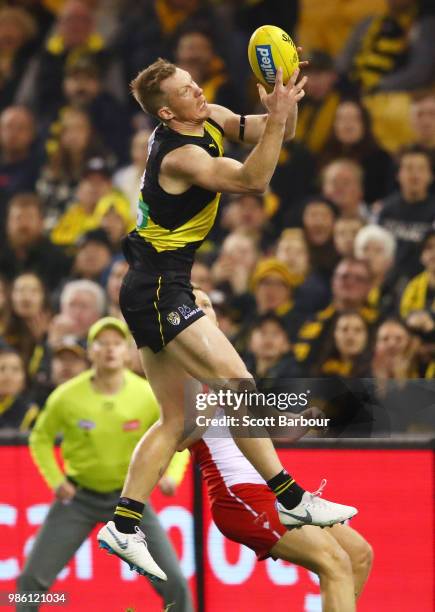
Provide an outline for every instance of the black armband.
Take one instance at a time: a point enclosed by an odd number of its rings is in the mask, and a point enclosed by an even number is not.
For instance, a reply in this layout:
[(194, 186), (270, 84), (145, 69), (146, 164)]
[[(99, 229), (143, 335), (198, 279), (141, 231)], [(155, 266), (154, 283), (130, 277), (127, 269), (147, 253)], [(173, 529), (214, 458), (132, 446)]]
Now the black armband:
[(246, 116), (245, 115), (241, 115), (240, 118), (239, 135), (239, 139), (242, 143), (244, 140), (244, 136), (246, 120)]

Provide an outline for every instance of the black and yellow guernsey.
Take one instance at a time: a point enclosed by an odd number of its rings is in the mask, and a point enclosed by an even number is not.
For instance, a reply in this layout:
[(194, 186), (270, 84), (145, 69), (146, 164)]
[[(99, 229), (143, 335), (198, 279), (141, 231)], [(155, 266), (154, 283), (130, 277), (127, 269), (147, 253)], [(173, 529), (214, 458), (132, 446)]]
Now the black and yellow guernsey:
[(193, 144), (202, 148), (213, 157), (223, 156), (223, 129), (210, 118), (204, 123), (204, 132), (202, 136), (179, 133), (162, 124), (158, 126), (151, 137), (149, 156), (141, 187), (138, 209), (137, 226), (131, 237), (138, 248), (140, 240), (144, 257), (148, 257), (162, 269), (176, 267), (184, 263), (187, 267), (192, 264), (195, 252), (204, 240), (212, 227), (216, 217), (221, 194), (193, 185), (186, 191), (177, 195), (170, 194), (163, 190), (158, 179), (162, 160), (170, 151), (188, 144)]

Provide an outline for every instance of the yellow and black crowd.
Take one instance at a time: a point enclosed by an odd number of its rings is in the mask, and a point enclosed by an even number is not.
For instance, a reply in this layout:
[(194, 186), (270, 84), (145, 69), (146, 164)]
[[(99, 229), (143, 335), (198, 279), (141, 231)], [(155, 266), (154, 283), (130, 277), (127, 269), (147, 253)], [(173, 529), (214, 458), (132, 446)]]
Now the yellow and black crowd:
[[(210, 295), (222, 328), (258, 379), (307, 377), (372, 378), (397, 391), (413, 379), (433, 379), (435, 373), (435, 6), (432, 0), (291, 0), (149, 0), (0, 0), (0, 430), (28, 432), (51, 390), (89, 367), (85, 341), (90, 326), (105, 314), (121, 318), (117, 296), (127, 267), (121, 252), (121, 238), (134, 227), (140, 179), (146, 165), (148, 140), (155, 123), (141, 112), (129, 92), (129, 83), (144, 66), (163, 56), (189, 71), (209, 101), (246, 114), (262, 112), (247, 59), (247, 44), (253, 29), (268, 22), (281, 26), (302, 47), (301, 58), (308, 61), (306, 95), (300, 104), (296, 138), (284, 146), (270, 188), (264, 195), (225, 196), (215, 228), (199, 250), (191, 281)], [(227, 143), (226, 153), (243, 161), (250, 149)], [(131, 348), (131, 368), (140, 373), (136, 350)]]

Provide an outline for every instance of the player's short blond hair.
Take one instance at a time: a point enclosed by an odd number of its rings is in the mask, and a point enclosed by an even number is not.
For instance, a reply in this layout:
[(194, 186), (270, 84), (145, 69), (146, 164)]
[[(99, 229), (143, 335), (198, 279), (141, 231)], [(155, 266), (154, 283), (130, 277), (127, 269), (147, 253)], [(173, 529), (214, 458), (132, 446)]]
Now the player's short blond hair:
[(176, 66), (170, 62), (162, 58), (158, 58), (155, 62), (139, 73), (134, 80), (131, 81), (130, 85), (133, 96), (140, 105), (144, 111), (156, 116), (159, 110), (165, 103), (165, 97), (160, 87), (162, 81), (174, 74), (176, 70)]

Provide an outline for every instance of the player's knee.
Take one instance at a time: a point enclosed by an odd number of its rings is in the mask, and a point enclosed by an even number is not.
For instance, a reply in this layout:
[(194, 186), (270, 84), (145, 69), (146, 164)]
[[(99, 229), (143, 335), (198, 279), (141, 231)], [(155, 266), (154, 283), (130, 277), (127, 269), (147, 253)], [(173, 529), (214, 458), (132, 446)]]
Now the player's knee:
[(352, 564), (355, 573), (367, 574), (369, 573), (373, 563), (373, 550), (369, 543), (364, 540), (359, 543), (359, 544), (356, 550), (353, 551), (352, 556)]
[(164, 429), (165, 435), (165, 442), (169, 444), (172, 442), (176, 447), (181, 443), (185, 436), (184, 429), (184, 415), (178, 415), (176, 416), (162, 416), (155, 426)]
[(352, 576), (352, 564), (349, 556), (344, 549), (337, 544), (336, 546), (329, 546), (324, 548), (321, 552), (318, 560), (320, 573), (330, 578), (336, 579), (348, 577)]

